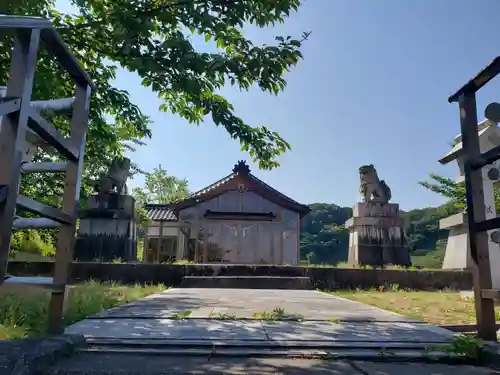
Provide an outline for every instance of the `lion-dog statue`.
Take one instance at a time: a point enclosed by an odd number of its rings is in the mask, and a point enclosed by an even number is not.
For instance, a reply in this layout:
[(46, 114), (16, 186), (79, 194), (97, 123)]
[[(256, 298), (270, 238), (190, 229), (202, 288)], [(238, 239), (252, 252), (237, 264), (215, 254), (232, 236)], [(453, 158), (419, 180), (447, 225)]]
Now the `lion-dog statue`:
[(126, 181), (131, 174), (130, 173), (131, 163), (130, 159), (126, 158), (115, 157), (112, 162), (107, 172), (101, 175), (98, 181), (95, 186), (95, 189), (98, 194), (115, 193), (122, 195), (127, 193)]
[(377, 173), (376, 168), (372, 165), (364, 165), (359, 168), (360, 180), (360, 191), (362, 196), (363, 202), (371, 202), (388, 203), (391, 198), (391, 191), (389, 187), (384, 180), (380, 180)]

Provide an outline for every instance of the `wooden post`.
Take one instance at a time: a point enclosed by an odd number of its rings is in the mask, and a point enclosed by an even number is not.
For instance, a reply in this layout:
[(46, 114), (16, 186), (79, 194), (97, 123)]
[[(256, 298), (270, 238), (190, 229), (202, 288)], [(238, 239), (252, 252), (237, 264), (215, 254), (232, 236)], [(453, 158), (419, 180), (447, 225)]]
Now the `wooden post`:
[(280, 265), (283, 265), (284, 263), (284, 239), (285, 233), (284, 226), (281, 226), (280, 235)]
[(143, 243), (143, 258), (142, 262), (144, 263), (148, 263), (149, 249), (148, 250), (149, 242), (149, 223), (147, 223), (145, 229), (145, 235)]
[(163, 248), (163, 235), (164, 221), (160, 221), (160, 226), (159, 239), (157, 257), (157, 263), (160, 263), (160, 256), (162, 252)]
[(206, 221), (203, 221), (203, 227), (205, 228), (204, 233), (203, 249), (202, 256), (202, 263), (207, 263), (208, 253), (208, 245), (209, 237), (208, 239), (209, 229), (211, 227), (206, 225)]
[(301, 220), (300, 215), (297, 215), (297, 224), (296, 228), (297, 244), (297, 265), (301, 264), (300, 263), (300, 230)]
[(471, 170), (468, 163), (472, 158), (476, 158), (481, 155), (477, 126), (478, 122), (475, 93), (464, 94), (459, 98), (460, 118), (463, 148), (465, 156), (465, 180), (470, 248), (473, 264), (472, 268), (473, 274), (474, 292), (478, 333), (481, 339), (496, 341), (496, 326), (494, 306), (494, 300), (482, 298), (482, 290), (492, 288), (492, 284), (488, 243), (488, 233), (484, 231), (477, 232), (475, 223), (486, 220), (482, 174), (481, 169)]
[[(76, 93), (71, 123), (70, 140), (75, 148), (79, 150), (79, 156), (78, 161), (74, 161), (68, 160), (67, 168), (65, 176), (65, 186), (61, 211), (65, 214), (73, 218), (71, 225), (64, 225), (60, 227), (57, 237), (55, 266), (54, 275), (54, 284), (62, 285), (65, 289), (68, 279), (68, 271), (73, 259), (73, 252), (75, 241), (75, 237), (78, 203), (80, 195), (82, 171), (83, 169), (86, 137), (89, 113), (89, 109), (91, 90), (90, 86), (81, 86), (77, 83), (76, 88)], [(59, 334), (63, 331), (62, 323), (65, 292), (53, 293), (49, 307), (49, 333)]]
[(0, 203), (0, 284), (2, 284), (6, 274), (9, 255), (13, 221), (16, 208), (21, 172), (21, 165), (25, 150), (28, 115), (36, 66), (37, 56), (40, 38), (40, 30), (34, 29), (29, 32), (29, 37), (24, 39), (24, 34), (18, 36), (13, 51), (6, 97), (21, 97), (21, 105), (17, 121), (9, 115), (3, 116), (0, 128), (0, 185), (7, 185), (7, 195), (5, 201)]

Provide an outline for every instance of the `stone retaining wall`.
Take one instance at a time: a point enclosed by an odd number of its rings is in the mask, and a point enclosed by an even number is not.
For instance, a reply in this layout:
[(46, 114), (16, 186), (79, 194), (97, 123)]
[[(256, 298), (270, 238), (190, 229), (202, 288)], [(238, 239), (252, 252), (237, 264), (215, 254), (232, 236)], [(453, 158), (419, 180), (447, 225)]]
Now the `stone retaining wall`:
[[(168, 264), (112, 263), (92, 263), (74, 262), (71, 267), (70, 282), (75, 283), (91, 279), (102, 281), (114, 281), (127, 284), (138, 283), (163, 283), (169, 286), (179, 286), (183, 276), (294, 276), (309, 277), (315, 288), (327, 290), (365, 289), (391, 285), (418, 290), (432, 290), (448, 288), (456, 290), (472, 290), (472, 277), (470, 271), (436, 270), (394, 270), (352, 269), (313, 267), (270, 266), (262, 265), (206, 265), (188, 264), (184, 265)], [(13, 275), (24, 276), (51, 276), (53, 269), (53, 262), (29, 262), (9, 261), (8, 272)]]

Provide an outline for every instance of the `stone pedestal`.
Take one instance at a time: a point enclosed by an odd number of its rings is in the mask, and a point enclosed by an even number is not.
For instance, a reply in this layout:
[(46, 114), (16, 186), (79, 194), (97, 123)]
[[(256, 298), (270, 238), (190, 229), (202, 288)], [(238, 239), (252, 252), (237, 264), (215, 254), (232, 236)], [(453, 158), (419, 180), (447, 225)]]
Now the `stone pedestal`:
[(115, 194), (100, 194), (89, 198), (87, 209), (81, 211), (79, 216), (80, 220), (74, 254), (74, 259), (80, 261), (96, 261), (107, 262), (119, 259), (126, 261), (137, 261), (136, 222), (135, 200), (132, 196)]
[(369, 265), (373, 266), (394, 265), (411, 266), (411, 261), (404, 232), (404, 221), (399, 214), (399, 205), (392, 203), (384, 203), (368, 202), (366, 203), (357, 203), (353, 208), (353, 217), (346, 222), (345, 227), (350, 231), (348, 263), (354, 265)]
[[(470, 248), (468, 234), (468, 226), (467, 215), (464, 213), (460, 213), (441, 220), (440, 221), (440, 229), (449, 229), (448, 240), (444, 259), (442, 269), (471, 269), (473, 262), (470, 253)], [(492, 282), (493, 289), (500, 289), (500, 271), (497, 265), (500, 264), (500, 249), (499, 245), (493, 242), (490, 236), (488, 243)], [(490, 234), (494, 231), (489, 231)]]
[(459, 213), (440, 220), (439, 227), (441, 230), (448, 229), (449, 233), (447, 242), (445, 255), (442, 266), (442, 269), (469, 269), (472, 265), (472, 259), (470, 254), (470, 250), (468, 238), (468, 230), (467, 215), (464, 213)]
[[(472, 267), (472, 259), (470, 254), (470, 250), (468, 232), (467, 215), (462, 213), (451, 216), (440, 221), (440, 229), (449, 229), (449, 233), (445, 256), (442, 267), (444, 269), (466, 269)], [(499, 168), (499, 160), (481, 169), (482, 174), (485, 212), (486, 219), (491, 219), (497, 217), (495, 205), (494, 192), (495, 187), (500, 187), (500, 180), (495, 174), (489, 175), (490, 168)], [(478, 128), (479, 144), (481, 153), (485, 153), (495, 147), (500, 146), (500, 129), (497, 124), (487, 120), (485, 120), (478, 124)], [(493, 288), (500, 289), (500, 246), (491, 240), (491, 235), (496, 230), (491, 230), (487, 232), (489, 237), (488, 246)], [(461, 141), (463, 136), (459, 135), (455, 137), (455, 144), (452, 149), (443, 157), (439, 160), (441, 164), (446, 164), (454, 160), (456, 161), (460, 171), (460, 176), (456, 182), (459, 183), (464, 183), (464, 172), (465, 172), (463, 148)]]

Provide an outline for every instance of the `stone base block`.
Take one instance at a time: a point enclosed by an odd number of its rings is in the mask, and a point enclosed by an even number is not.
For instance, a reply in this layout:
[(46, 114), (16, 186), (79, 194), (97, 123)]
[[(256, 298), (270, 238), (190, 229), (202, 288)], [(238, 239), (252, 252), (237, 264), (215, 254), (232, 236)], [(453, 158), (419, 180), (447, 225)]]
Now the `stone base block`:
[(88, 208), (81, 211), (80, 214), (80, 218), (98, 218), (133, 219), (136, 217), (135, 204), (135, 200), (133, 196), (114, 194), (100, 194), (98, 195), (90, 196), (88, 200)]
[(102, 234), (103, 235), (79, 235), (76, 240), (74, 251), (74, 260), (81, 261), (96, 262), (110, 262), (119, 259), (126, 262), (137, 261), (137, 244), (135, 239), (122, 236)]
[(345, 225), (350, 230), (349, 253), (348, 262), (353, 265), (369, 265), (373, 266), (392, 265), (411, 266), (411, 260), (408, 249), (404, 232), (404, 221), (399, 215), (399, 205), (392, 203), (358, 203), (353, 208), (353, 217), (348, 220)]
[(280, 289), (303, 290), (313, 290), (310, 278), (306, 277), (283, 277), (261, 276), (184, 276), (181, 281), (180, 288), (217, 288), (240, 289)]
[(349, 248), (349, 252), (348, 263), (352, 265), (380, 266), (387, 265), (394, 265), (407, 267), (411, 266), (411, 259), (408, 248), (400, 246), (383, 246), (361, 245), (359, 246), (354, 246)]

